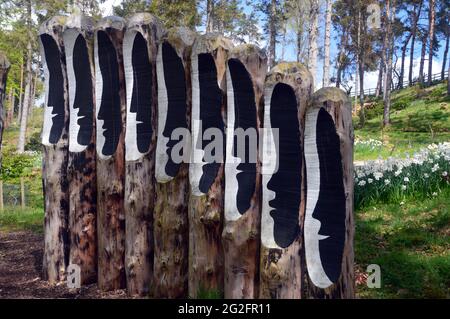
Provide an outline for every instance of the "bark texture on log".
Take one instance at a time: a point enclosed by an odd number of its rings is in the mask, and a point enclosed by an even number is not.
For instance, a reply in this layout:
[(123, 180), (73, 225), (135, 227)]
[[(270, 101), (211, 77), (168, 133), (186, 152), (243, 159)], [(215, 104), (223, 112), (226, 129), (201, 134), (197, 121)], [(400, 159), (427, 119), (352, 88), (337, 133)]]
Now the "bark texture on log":
[[(223, 250), (221, 240), (223, 218), (224, 196), (224, 163), (206, 163), (204, 157), (201, 135), (207, 128), (216, 127), (223, 130), (226, 105), (226, 64), (228, 53), (232, 47), (231, 41), (220, 35), (212, 33), (198, 36), (194, 43), (191, 56), (192, 102), (192, 110), (191, 123), (192, 139), (191, 160), (189, 171), (191, 190), (189, 202), (189, 296), (194, 298), (207, 294), (223, 295)], [(201, 123), (202, 128), (198, 127), (203, 115), (208, 119)]]
[[(233, 49), (229, 55), (227, 67), (227, 133), (225, 175), (225, 205), (223, 238), (224, 258), (224, 298), (244, 299), (258, 298), (260, 233), (260, 206), (261, 182), (260, 161), (258, 157), (257, 140), (258, 129), (261, 127), (263, 106), (264, 83), (267, 67), (267, 58), (264, 52), (254, 45), (242, 45)], [(245, 149), (247, 158), (243, 158), (236, 153), (239, 146), (234, 144), (234, 129), (255, 129), (255, 139), (247, 142)], [(233, 157), (238, 159), (237, 163), (232, 162)], [(251, 157), (257, 160), (252, 162)]]
[(156, 153), (157, 158), (156, 169), (156, 203), (154, 213), (154, 232), (155, 252), (154, 259), (155, 297), (178, 298), (188, 296), (188, 250), (189, 246), (188, 211), (189, 193), (188, 162), (183, 162), (175, 168), (169, 168), (174, 159), (170, 156), (174, 140), (171, 137), (173, 130), (179, 128), (189, 128), (189, 124), (191, 108), (191, 98), (190, 59), (192, 47), (195, 37), (195, 33), (186, 28), (181, 27), (169, 30), (160, 43), (158, 48), (157, 67), (158, 91), (158, 141)]
[(6, 93), (6, 86), (8, 71), (9, 73), (10, 64), (6, 56), (1, 52), (0, 53), (0, 169), (2, 161), (1, 163), (2, 158), (1, 151), (2, 140), (4, 125), (4, 121), (3, 117), (4, 111), (4, 107), (3, 105)]
[(94, 53), (94, 37), (93, 22), (91, 18), (82, 16), (70, 16), (67, 21), (64, 33), (64, 42), (66, 54), (69, 95), (69, 108), (70, 112), (69, 127), (69, 154), (68, 165), (69, 195), (69, 216), (70, 250), (69, 264), (77, 264), (80, 268), (80, 283), (85, 285), (97, 281), (97, 253), (96, 220), (97, 212), (96, 207), (97, 201), (96, 166), (95, 133), (95, 97), (94, 88), (95, 84)]
[(66, 270), (69, 260), (69, 238), (68, 227), (69, 199), (67, 174), (68, 152), (68, 122), (69, 117), (66, 66), (62, 33), (64, 28), (65, 17), (56, 16), (45, 22), (39, 29), (41, 53), (44, 68), (46, 95), (44, 115), (44, 123), (42, 139), (43, 147), (43, 169), (42, 173), (45, 204), (43, 274), (43, 278), (53, 284), (65, 280), (66, 276)]
[(122, 48), (125, 25), (125, 20), (118, 17), (106, 17), (99, 21), (95, 28), (95, 38), (94, 49), (96, 76), (96, 116), (97, 182), (97, 225), (98, 247), (98, 285), (101, 290), (111, 290), (125, 288), (126, 284), (124, 258), (125, 260), (125, 227), (124, 194), (125, 154), (124, 144), (126, 109), (125, 87)]
[(156, 110), (157, 103), (156, 68), (157, 44), (162, 34), (163, 30), (161, 23), (157, 18), (147, 13), (139, 13), (132, 16), (128, 21), (123, 43), (124, 57), (125, 78), (127, 89), (127, 128), (125, 140), (126, 157), (125, 174), (125, 204), (126, 224), (125, 263), (127, 279), (127, 290), (130, 295), (148, 295), (152, 291), (153, 267), (153, 215), (155, 200), (155, 184), (154, 177), (157, 115)]
[[(348, 97), (343, 91), (336, 88), (323, 88), (313, 94), (306, 113), (305, 140), (305, 152), (308, 186), (304, 229), (305, 233), (305, 251), (308, 276), (307, 281), (307, 298), (333, 298), (346, 299), (355, 297), (354, 274), (354, 250), (353, 246), (354, 230), (353, 201), (353, 143), (354, 137), (351, 112), (351, 102)], [(308, 252), (308, 248), (313, 247), (307, 228), (310, 217), (321, 221), (319, 236), (324, 236), (314, 252)], [(335, 275), (335, 280), (330, 280), (321, 273), (322, 265), (329, 277), (330, 267), (339, 270)], [(334, 161), (336, 166), (332, 174), (328, 173), (323, 177), (318, 176), (314, 181), (316, 175), (321, 175), (325, 168), (329, 169)], [(330, 127), (328, 132), (323, 123), (328, 121)], [(338, 176), (343, 182), (333, 180), (333, 175)], [(320, 260), (314, 260), (314, 253), (320, 255)], [(313, 216), (309, 216), (309, 212), (314, 212)], [(329, 162), (324, 164), (324, 157)], [(314, 157), (312, 153), (320, 153)], [(319, 168), (319, 174), (314, 170)], [(331, 215), (326, 216), (327, 210)], [(333, 265), (333, 261), (340, 264)], [(311, 265), (308, 261), (314, 261)], [(318, 163), (320, 158), (320, 167)]]
[[(266, 79), (264, 97), (265, 104), (264, 115), (264, 128), (269, 130), (264, 133), (262, 168), (262, 190), (263, 194), (261, 220), (260, 282), (260, 298), (298, 299), (302, 297), (304, 273), (301, 255), (302, 243), (301, 228), (305, 204), (305, 186), (303, 155), (303, 135), (304, 119), (306, 107), (313, 90), (313, 81), (311, 73), (303, 65), (296, 63), (281, 63), (271, 70)], [(272, 139), (272, 132), (267, 132), (274, 128), (280, 130), (279, 146), (275, 155), (269, 152), (268, 146), (276, 145)], [(281, 101), (274, 107), (282, 107), (282, 110), (271, 110), (272, 99), (276, 89), (279, 93), (277, 98)], [(297, 132), (288, 132), (288, 151), (283, 144), (283, 129), (293, 130)], [(292, 185), (283, 185), (283, 180), (292, 182), (296, 174), (296, 190), (291, 190)], [(294, 201), (299, 201), (289, 209), (285, 206)], [(284, 100), (288, 92), (294, 101)], [(294, 156), (298, 158), (296, 163), (292, 163), (289, 158)], [(284, 159), (279, 160), (280, 152), (284, 152)], [(286, 103), (291, 103), (291, 109), (286, 108)], [(298, 119), (289, 122), (296, 114)], [(288, 115), (286, 111), (291, 111), (293, 115)], [(289, 148), (296, 149), (291, 152)], [(279, 172), (280, 176), (275, 176)]]

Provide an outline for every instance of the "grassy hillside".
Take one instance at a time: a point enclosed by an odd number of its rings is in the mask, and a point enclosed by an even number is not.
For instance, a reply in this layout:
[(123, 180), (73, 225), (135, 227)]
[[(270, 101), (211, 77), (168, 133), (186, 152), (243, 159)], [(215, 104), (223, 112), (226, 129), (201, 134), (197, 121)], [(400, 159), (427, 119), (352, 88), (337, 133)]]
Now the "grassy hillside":
[(359, 119), (354, 116), (355, 136), (356, 140), (355, 147), (355, 160), (371, 160), (379, 157), (398, 156), (404, 157), (406, 152), (410, 154), (432, 143), (450, 141), (450, 99), (446, 95), (446, 82), (424, 89), (417, 87), (419, 86), (404, 89), (394, 93), (392, 97), (391, 124), (387, 129), (382, 127), (383, 103), (381, 99), (373, 100), (366, 104), (366, 112), (367, 118), (364, 128), (359, 128)]

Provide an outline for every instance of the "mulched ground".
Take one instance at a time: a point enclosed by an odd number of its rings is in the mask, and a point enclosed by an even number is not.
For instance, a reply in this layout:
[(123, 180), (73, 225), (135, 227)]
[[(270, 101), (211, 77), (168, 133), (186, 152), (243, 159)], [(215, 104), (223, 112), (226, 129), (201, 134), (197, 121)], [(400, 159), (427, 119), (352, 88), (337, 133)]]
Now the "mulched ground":
[(65, 298), (69, 299), (86, 298), (92, 299), (103, 298), (119, 299), (127, 298), (126, 292), (123, 290), (105, 293), (98, 290), (96, 284), (89, 285), (80, 289), (68, 289), (65, 283), (56, 286), (52, 286), (40, 278), (42, 266), (43, 240), (43, 235), (33, 233), (28, 231), (8, 232), (4, 232), (0, 231), (0, 299), (7, 298)]

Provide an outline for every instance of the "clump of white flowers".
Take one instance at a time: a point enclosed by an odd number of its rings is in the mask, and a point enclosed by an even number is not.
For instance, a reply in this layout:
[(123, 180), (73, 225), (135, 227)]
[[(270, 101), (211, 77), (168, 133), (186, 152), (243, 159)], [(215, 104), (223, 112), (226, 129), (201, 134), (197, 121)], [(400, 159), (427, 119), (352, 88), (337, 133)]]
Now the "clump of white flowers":
[(374, 202), (379, 200), (400, 203), (407, 196), (411, 195), (416, 197), (424, 195), (430, 197), (437, 196), (443, 187), (450, 187), (449, 182), (448, 173), (450, 170), (450, 142), (443, 142), (445, 143), (432, 144), (412, 155), (408, 155), (404, 158), (394, 157), (390, 157), (383, 161), (368, 161), (362, 166), (355, 167), (355, 203), (356, 207)]

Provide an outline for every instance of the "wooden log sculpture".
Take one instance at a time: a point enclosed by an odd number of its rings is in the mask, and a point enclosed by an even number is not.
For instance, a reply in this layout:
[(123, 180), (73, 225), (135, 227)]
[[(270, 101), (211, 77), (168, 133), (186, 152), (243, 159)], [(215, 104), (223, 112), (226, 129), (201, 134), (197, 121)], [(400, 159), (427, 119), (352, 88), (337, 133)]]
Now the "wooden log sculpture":
[(223, 241), (225, 270), (224, 293), (225, 298), (250, 299), (258, 297), (258, 283), (260, 228), (260, 201), (261, 185), (260, 164), (258, 156), (258, 131), (261, 126), (261, 112), (263, 106), (264, 83), (267, 67), (267, 58), (264, 52), (254, 45), (242, 45), (232, 49), (227, 62), (227, 122), (226, 145), (225, 182), (225, 199)]
[(42, 137), (43, 151), (43, 170), (42, 174), (45, 203), (44, 240), (43, 273), (43, 278), (53, 284), (66, 279), (66, 270), (69, 260), (69, 233), (68, 229), (69, 199), (67, 172), (68, 156), (68, 130), (69, 118), (66, 64), (62, 34), (66, 17), (55, 16), (41, 25), (39, 32), (40, 48), (44, 69), (46, 94)]
[(94, 59), (93, 44), (94, 39), (93, 20), (88, 17), (75, 15), (68, 18), (63, 36), (66, 56), (69, 94), (69, 151), (68, 168), (69, 192), (69, 215), (70, 249), (69, 264), (77, 264), (80, 268), (80, 284), (88, 284), (97, 281), (97, 238), (96, 234), (97, 198), (96, 168), (95, 131)]
[(191, 161), (189, 171), (191, 190), (189, 205), (189, 295), (194, 298), (203, 294), (223, 294), (223, 253), (221, 241), (224, 199), (223, 136), (226, 101), (225, 97), (226, 87), (226, 66), (227, 56), (232, 47), (232, 42), (218, 34), (206, 34), (196, 38), (191, 54), (192, 104), (191, 129), (192, 135)]
[(127, 279), (127, 290), (130, 295), (148, 295), (152, 286), (153, 270), (153, 215), (155, 200), (155, 184), (154, 177), (157, 118), (156, 108), (157, 104), (156, 69), (157, 43), (162, 35), (163, 31), (162, 25), (157, 18), (147, 13), (139, 13), (132, 16), (128, 21), (123, 43), (125, 78), (127, 90), (127, 118), (125, 142), (126, 155), (125, 180), (126, 246), (125, 260)]
[(112, 290), (126, 287), (124, 258), (125, 248), (124, 180), (125, 166), (124, 138), (125, 132), (126, 103), (122, 48), (125, 25), (125, 20), (114, 16), (104, 18), (97, 23), (95, 30), (95, 38), (94, 49), (96, 76), (96, 124), (97, 132), (96, 136), (97, 162), (97, 223), (98, 245), (98, 285), (101, 290)]
[[(155, 296), (173, 298), (186, 297), (188, 293), (188, 249), (189, 245), (188, 220), (189, 185), (188, 177), (190, 140), (183, 136), (178, 135), (177, 130), (183, 129), (188, 132), (191, 107), (190, 64), (190, 58), (192, 47), (195, 37), (195, 33), (186, 28), (181, 27), (169, 30), (162, 40), (159, 45), (157, 62), (158, 98), (158, 138), (156, 152), (156, 167), (155, 174), (157, 182), (156, 189), (156, 202), (154, 214), (154, 222), (155, 253), (154, 258)], [(176, 151), (179, 142), (183, 152)], [(173, 157), (171, 152), (176, 152), (180, 159)]]
[(307, 103), (313, 91), (313, 81), (310, 73), (302, 64), (292, 63), (281, 63), (272, 69), (266, 78), (265, 89), (264, 129), (262, 179), (262, 187), (263, 197), (262, 202), (260, 284), (260, 298), (298, 299), (302, 297), (301, 291), (303, 287), (303, 267), (301, 263), (301, 234), (302, 214), (305, 204), (304, 196), (305, 182), (302, 174), (304, 165), (302, 157), (303, 151), (303, 132), (304, 116)]
[(7, 77), (10, 68), (10, 64), (6, 56), (1, 52), (0, 53), (0, 169), (1, 167), (1, 161), (2, 157), (1, 152), (2, 139), (4, 126), (4, 121), (3, 116), (4, 112), (4, 108), (3, 104), (5, 97)]
[(354, 272), (353, 268), (354, 260), (353, 242), (354, 232), (353, 205), (353, 133), (351, 111), (351, 102), (344, 92), (336, 88), (323, 88), (313, 94), (311, 102), (306, 112), (304, 149), (307, 181), (307, 196), (304, 225), (304, 247), (308, 277), (308, 297), (317, 298), (354, 298)]

